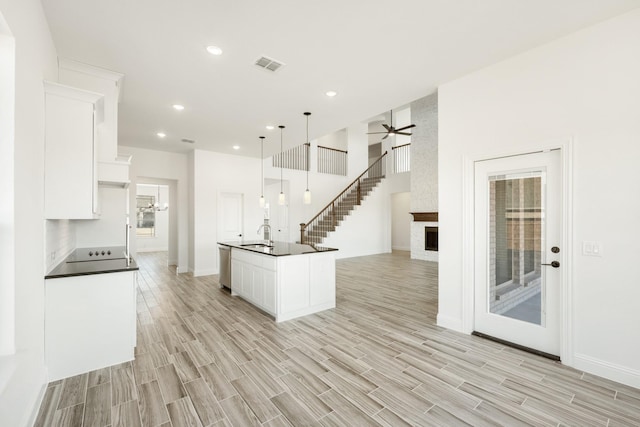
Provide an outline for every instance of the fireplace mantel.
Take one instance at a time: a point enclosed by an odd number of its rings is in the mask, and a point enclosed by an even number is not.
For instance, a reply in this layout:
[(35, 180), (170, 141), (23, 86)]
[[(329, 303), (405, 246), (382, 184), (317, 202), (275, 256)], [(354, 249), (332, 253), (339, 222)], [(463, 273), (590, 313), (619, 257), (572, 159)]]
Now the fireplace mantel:
[(438, 212), (410, 212), (413, 217), (413, 221), (416, 222), (438, 222)]

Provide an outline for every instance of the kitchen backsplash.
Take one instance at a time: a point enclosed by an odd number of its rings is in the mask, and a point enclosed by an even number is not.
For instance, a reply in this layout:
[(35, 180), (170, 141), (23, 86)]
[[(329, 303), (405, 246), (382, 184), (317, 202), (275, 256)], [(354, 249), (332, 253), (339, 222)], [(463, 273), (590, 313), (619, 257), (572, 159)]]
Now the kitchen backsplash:
[(46, 234), (45, 245), (45, 257), (46, 273), (54, 267), (75, 249), (76, 239), (76, 224), (70, 220), (46, 220), (45, 230)]

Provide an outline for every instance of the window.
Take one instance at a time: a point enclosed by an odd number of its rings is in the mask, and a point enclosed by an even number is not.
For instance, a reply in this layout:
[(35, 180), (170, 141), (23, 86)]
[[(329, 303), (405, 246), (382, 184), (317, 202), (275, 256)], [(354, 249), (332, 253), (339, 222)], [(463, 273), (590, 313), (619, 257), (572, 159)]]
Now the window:
[(136, 236), (141, 237), (155, 237), (155, 210), (154, 205), (156, 202), (156, 197), (148, 195), (137, 195), (136, 197), (137, 217)]

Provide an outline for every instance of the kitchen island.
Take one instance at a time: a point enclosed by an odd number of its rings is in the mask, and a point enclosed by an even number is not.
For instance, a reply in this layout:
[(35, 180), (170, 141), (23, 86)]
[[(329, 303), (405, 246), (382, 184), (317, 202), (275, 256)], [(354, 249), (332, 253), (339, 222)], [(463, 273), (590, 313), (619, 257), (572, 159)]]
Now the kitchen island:
[(242, 298), (274, 317), (277, 322), (289, 320), (335, 307), (336, 287), (335, 276), (335, 249), (284, 242), (244, 241), (235, 241), (218, 243), (231, 249), (231, 294)]

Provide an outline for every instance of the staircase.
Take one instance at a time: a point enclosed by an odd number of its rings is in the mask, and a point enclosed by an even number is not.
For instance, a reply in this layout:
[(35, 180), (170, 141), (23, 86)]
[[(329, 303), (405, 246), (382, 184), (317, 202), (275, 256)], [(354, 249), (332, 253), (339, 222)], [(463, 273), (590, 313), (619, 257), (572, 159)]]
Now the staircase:
[(351, 211), (380, 183), (385, 176), (385, 169), (387, 151), (380, 157), (374, 163), (357, 178), (312, 219), (306, 223), (300, 224), (300, 243), (305, 244), (321, 244), (330, 232), (334, 231)]

